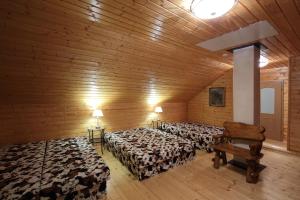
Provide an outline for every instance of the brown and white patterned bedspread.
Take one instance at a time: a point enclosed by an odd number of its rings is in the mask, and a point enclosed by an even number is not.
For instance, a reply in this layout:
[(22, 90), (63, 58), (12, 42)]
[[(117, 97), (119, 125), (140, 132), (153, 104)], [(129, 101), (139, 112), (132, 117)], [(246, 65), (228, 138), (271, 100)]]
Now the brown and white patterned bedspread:
[(0, 199), (10, 200), (29, 199), (99, 199), (105, 194), (106, 186), (106, 182), (109, 178), (110, 172), (102, 159), (85, 137), (78, 137), (69, 139), (45, 141), (37, 143), (32, 143), (21, 145), (14, 145), (5, 147), (0, 149)]
[(110, 172), (103, 159), (97, 154), (95, 150), (89, 142), (87, 138), (81, 137), (76, 138), (60, 140), (50, 140), (47, 144), (47, 152), (45, 159), (41, 184), (41, 189), (40, 193), (41, 199), (98, 199), (102, 196), (106, 189), (106, 180), (109, 178)]
[(141, 180), (167, 170), (177, 165), (182, 164), (189, 160), (193, 159), (195, 155), (195, 144), (191, 141), (172, 134), (153, 129), (143, 128), (138, 128), (120, 132), (108, 133), (105, 136), (105, 140), (107, 148), (135, 175)]
[(205, 124), (198, 123), (194, 123), (174, 122), (168, 123), (164, 122), (162, 125), (162, 130), (191, 140), (195, 142), (197, 148), (202, 150), (202, 149), (207, 151), (210, 152), (212, 151), (211, 145), (213, 144), (213, 135), (218, 135), (223, 133), (224, 128)]
[(19, 145), (12, 145), (1, 148), (0, 153), (0, 199), (6, 200), (33, 199), (39, 199), (39, 193), (40, 181), (42, 172), (42, 168), (45, 150), (46, 142), (40, 142), (36, 143), (31, 143)]

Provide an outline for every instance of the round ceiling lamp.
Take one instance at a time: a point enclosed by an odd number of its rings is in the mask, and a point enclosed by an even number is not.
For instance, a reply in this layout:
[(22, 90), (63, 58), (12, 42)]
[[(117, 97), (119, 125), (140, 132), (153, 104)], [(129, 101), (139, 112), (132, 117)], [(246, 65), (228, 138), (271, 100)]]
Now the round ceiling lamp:
[(268, 65), (269, 61), (267, 58), (261, 55), (259, 61), (259, 67), (262, 68)]
[(190, 6), (190, 9), (193, 14), (197, 17), (201, 18), (202, 19), (211, 19), (219, 17), (223, 15), (233, 8), (237, 1), (238, 0), (193, 0)]

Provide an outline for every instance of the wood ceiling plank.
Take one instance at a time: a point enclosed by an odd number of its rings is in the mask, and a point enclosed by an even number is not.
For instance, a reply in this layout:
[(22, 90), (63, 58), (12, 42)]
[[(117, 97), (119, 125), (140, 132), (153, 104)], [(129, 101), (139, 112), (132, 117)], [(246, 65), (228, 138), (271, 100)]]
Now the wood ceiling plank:
[(285, 56), (285, 60), (286, 59), (293, 55), (293, 52), (289, 49), (276, 37), (272, 37), (265, 39), (267, 40), (275, 46), (276, 46), (277, 50), (278, 50), (277, 53), (279, 54), (283, 54)]
[[(291, 3), (285, 0), (281, 2), (275, 0), (257, 1), (240, 0), (233, 10), (221, 18), (210, 20), (201, 20), (193, 16), (183, 5), (181, 0), (104, 0), (100, 1), (80, 0), (48, 0), (42, 1), (24, 0), (0, 1), (0, 69), (1, 73), (0, 88), (2, 92), (1, 101), (7, 103), (11, 101), (21, 103), (21, 101), (34, 103), (41, 102), (62, 102), (67, 100), (77, 102), (89, 96), (95, 95), (107, 101), (125, 102), (130, 101), (144, 102), (154, 91), (166, 101), (174, 102), (179, 101), (186, 101), (211, 82), (232, 67), (232, 56), (224, 51), (212, 52), (196, 47), (196, 43), (221, 35), (229, 31), (238, 29), (260, 20), (267, 20), (279, 30), (279, 35), (262, 41), (269, 49), (268, 56), (270, 60), (269, 69), (287, 65), (287, 57), (294, 54), (298, 53), (297, 43), (293, 43), (294, 35), (288, 31), (293, 30), (298, 30), (298, 25), (290, 23), (297, 18), (297, 2)], [(286, 13), (294, 4), (293, 13)], [(272, 12), (280, 12), (275, 17)], [(284, 21), (291, 24), (285, 24), (281, 27)]]
[[(55, 15), (53, 16), (49, 16), (44, 20), (51, 19), (53, 18), (54, 20), (58, 15), (59, 17), (59, 13), (55, 13)], [(202, 53), (204, 53), (207, 52), (207, 53), (206, 54), (210, 56), (216, 58), (214, 59), (218, 59), (218, 57), (211, 53), (209, 53), (207, 51), (202, 51)], [(193, 47), (193, 49), (197, 50), (195, 49), (197, 49), (198, 53), (200, 50), (201, 49)], [(96, 26), (100, 25), (99, 24), (91, 24), (91, 26), (93, 25), (93, 27)], [(64, 18), (62, 19), (58, 20), (60, 21), (64, 21), (66, 19)], [(189, 48), (191, 47), (185, 46), (181, 46), (184, 48)], [(41, 10), (44, 8), (40, 7), (37, 9)], [(172, 43), (177, 46), (178, 46), (178, 43)], [(75, 21), (72, 21), (72, 27), (74, 22)], [(109, 28), (105, 26), (104, 28), (107, 29)], [(144, 37), (142, 37), (139, 39), (144, 39)], [(35, 14), (38, 16), (41, 14)], [(78, 19), (82, 20), (82, 18), (80, 18)], [(84, 23), (86, 24), (86, 19)], [(79, 20), (77, 19), (76, 19), (77, 21)], [(123, 31), (122, 34), (124, 34)], [(31, 4), (30, 6), (32, 6)], [(68, 21), (67, 23), (69, 23)], [(89, 26), (88, 28), (90, 28)], [(134, 36), (136, 36), (135, 34)]]
[(294, 1), (288, 0), (276, 0), (276, 2), (280, 8), (280, 9), (283, 14), (287, 19), (288, 23), (292, 28), (294, 32), (298, 37), (299, 40), (300, 38), (300, 24), (299, 26), (300, 18), (300, 14)]
[(297, 52), (298, 54), (299, 50), (294, 46), (294, 44), (290, 39), (290, 37), (288, 40), (286, 33), (282, 31), (280, 24), (279, 24), (271, 18), (271, 15), (273, 15), (273, 13), (266, 13), (267, 10), (264, 9), (258, 2), (258, 1), (239, 0), (240, 4), (241, 3), (249, 9), (252, 13), (255, 16), (260, 20), (268, 20), (276, 29), (279, 33), (278, 37), (277, 35), (276, 37), (284, 44), (290, 49), (294, 52)]
[[(69, 39), (66, 41), (69, 42)], [(203, 62), (203, 61), (204, 60), (200, 61)], [(201, 59), (201, 58), (200, 57), (200, 59)]]
[[(20, 50), (23, 48), (23, 52), (24, 51), (30, 52), (28, 54), (34, 49), (36, 57), (39, 54), (50, 52), (50, 50), (54, 49), (58, 46), (61, 50), (64, 49), (69, 52), (74, 52), (74, 55), (87, 56), (92, 57), (90, 56), (95, 55), (94, 61), (96, 59), (100, 62), (104, 62), (104, 59), (109, 59), (114, 60), (114, 57), (110, 58), (111, 56), (109, 53), (106, 57), (105, 54), (109, 49), (108, 50), (104, 49), (102, 53), (100, 48), (96, 48), (95, 51), (97, 50), (97, 54), (91, 48), (87, 49), (78, 48), (67, 46), (65, 46), (57, 45), (52, 41), (50, 39), (51, 43), (52, 44), (41, 44), (34, 41), (23, 40), (25, 39), (19, 40), (13, 39), (11, 45), (10, 46), (6, 46), (6, 49), (16, 50)], [(165, 60), (167, 61), (162, 63), (161, 61), (156, 63), (149, 59), (149, 61), (147, 65), (153, 64), (153, 68), (156, 65), (165, 65), (165, 67), (172, 63), (172, 65), (170, 65), (170, 69), (175, 68), (173, 67), (179, 64), (173, 63), (171, 61), (167, 60)], [(141, 59), (141, 63), (146, 58), (138, 58), (134, 59), (134, 54), (132, 55), (128, 55), (123, 59), (127, 59), (125, 61), (129, 62), (136, 61)], [(4, 38), (3, 41), (10, 41), (10, 39), (8, 38)], [(18, 44), (22, 44), (24, 46), (21, 48), (22, 47), (17, 47)], [(201, 72), (203, 68), (199, 68), (195, 73), (200, 70)], [(56, 55), (55, 53), (59, 53), (56, 51), (51, 54)], [(112, 53), (117, 54), (113, 52), (115, 51), (110, 50)], [(122, 60), (121, 56), (118, 60)], [(209, 70), (205, 70), (202, 72), (206, 72)], [(173, 71), (175, 71), (176, 74), (176, 67)], [(188, 68), (181, 68), (185, 70)], [(46, 48), (48, 50), (42, 50)], [(99, 61), (98, 58), (102, 58)], [(171, 74), (173, 72), (171, 71), (170, 71)], [(213, 68), (213, 66), (210, 67)], [(210, 71), (212, 70), (211, 68)], [(181, 73), (183, 72), (182, 70)]]
[(270, 16), (273, 20), (279, 26), (281, 31), (285, 33), (285, 34), (292, 42), (299, 51), (300, 49), (300, 41), (293, 29), (290, 25), (285, 16), (278, 5), (275, 0), (268, 0), (260, 1), (258, 0), (258, 1), (262, 7), (270, 13), (273, 13)]
[(235, 9), (232, 12), (239, 16), (245, 21), (249, 24), (252, 24), (259, 21), (251, 12), (249, 9), (242, 4), (241, 3), (237, 3), (237, 5), (235, 5)]

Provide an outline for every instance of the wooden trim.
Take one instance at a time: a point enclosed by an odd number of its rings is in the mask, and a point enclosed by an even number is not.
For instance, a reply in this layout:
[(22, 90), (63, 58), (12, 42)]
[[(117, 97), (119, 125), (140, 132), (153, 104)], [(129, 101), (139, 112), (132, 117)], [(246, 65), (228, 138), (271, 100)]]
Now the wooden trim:
[(291, 119), (290, 121), (291, 117), (291, 100), (290, 102), (291, 98), (291, 59), (293, 58), (290, 58), (289, 61), (289, 65), (288, 72), (289, 76), (288, 81), (288, 87), (289, 95), (288, 93), (289, 98), (288, 107), (288, 129), (287, 134), (288, 132), (287, 137), (287, 150), (290, 151), (291, 151), (290, 144), (290, 131)]
[[(277, 100), (279, 100), (281, 104), (281, 108), (280, 113), (276, 113), (277, 109), (276, 108), (279, 106), (275, 105), (275, 112), (275, 113), (280, 120), (280, 129), (281, 127), (280, 136), (280, 137), (281, 142), (284, 138), (284, 125), (283, 121), (284, 111), (284, 107), (283, 85), (283, 80), (273, 80), (269, 81), (261, 81), (260, 88), (263, 86), (270, 87), (274, 87), (276, 91), (276, 88), (279, 88), (281, 93), (280, 95), (281, 99), (278, 99), (279, 95), (277, 94), (275, 94), (275, 104), (279, 103), (278, 102)], [(267, 115), (262, 113), (261, 113), (261, 115)], [(276, 124), (278, 123), (276, 122), (275, 122)]]

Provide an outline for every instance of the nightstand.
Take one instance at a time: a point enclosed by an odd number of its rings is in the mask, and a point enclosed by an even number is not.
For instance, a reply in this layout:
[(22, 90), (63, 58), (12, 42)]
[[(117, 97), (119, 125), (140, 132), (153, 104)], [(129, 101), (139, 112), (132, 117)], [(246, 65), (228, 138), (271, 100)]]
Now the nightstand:
[[(96, 143), (100, 143), (101, 148), (101, 152), (103, 155), (104, 139), (105, 129), (103, 128), (88, 128), (89, 140), (92, 144)], [(96, 132), (99, 132), (99, 137), (94, 137), (94, 134), (96, 134)]]
[(152, 123), (152, 128), (155, 129), (161, 129), (162, 127), (162, 123), (164, 123), (160, 120), (153, 120)]

